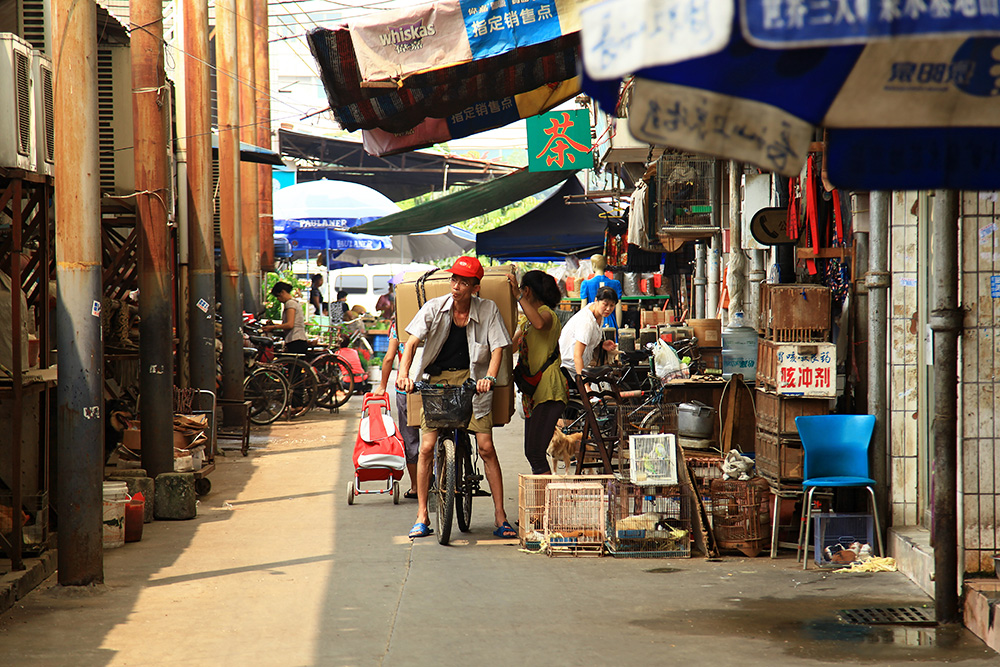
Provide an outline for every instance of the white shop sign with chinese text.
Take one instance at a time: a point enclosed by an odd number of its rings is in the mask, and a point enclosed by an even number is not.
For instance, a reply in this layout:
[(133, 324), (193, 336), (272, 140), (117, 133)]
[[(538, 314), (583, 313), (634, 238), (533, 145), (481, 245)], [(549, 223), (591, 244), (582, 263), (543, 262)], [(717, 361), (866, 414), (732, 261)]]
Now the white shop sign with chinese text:
[(809, 397), (827, 397), (832, 398), (836, 396), (836, 345), (832, 343), (804, 344), (779, 344), (775, 354), (775, 378), (778, 394)]

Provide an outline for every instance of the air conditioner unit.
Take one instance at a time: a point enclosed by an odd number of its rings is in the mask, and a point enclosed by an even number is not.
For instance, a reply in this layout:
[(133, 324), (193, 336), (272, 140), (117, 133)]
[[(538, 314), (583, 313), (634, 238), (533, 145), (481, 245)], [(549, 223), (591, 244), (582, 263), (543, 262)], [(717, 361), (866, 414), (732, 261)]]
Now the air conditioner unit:
[(32, 93), (32, 49), (29, 43), (12, 33), (0, 33), (0, 166), (33, 172), (35, 165), (35, 136)]
[(129, 46), (114, 44), (98, 44), (98, 129), (100, 186), (102, 193), (118, 196), (130, 195), (135, 192), (133, 134), (131, 68)]
[(36, 136), (35, 140), (36, 172), (52, 177), (54, 173), (54, 106), (53, 71), (51, 61), (36, 49), (33, 53), (32, 69)]
[(18, 34), (24, 39), (31, 44), (32, 48), (40, 51), (47, 57), (52, 58), (51, 43), (51, 0), (17, 0), (18, 28)]

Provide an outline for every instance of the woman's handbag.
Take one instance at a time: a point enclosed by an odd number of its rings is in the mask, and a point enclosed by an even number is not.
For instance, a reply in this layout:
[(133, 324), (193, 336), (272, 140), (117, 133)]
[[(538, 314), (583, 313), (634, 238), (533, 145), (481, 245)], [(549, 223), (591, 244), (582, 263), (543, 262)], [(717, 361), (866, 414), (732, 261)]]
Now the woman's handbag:
[(526, 351), (519, 355), (518, 363), (513, 369), (512, 375), (514, 383), (523, 394), (530, 397), (534, 394), (545, 370), (560, 358), (558, 346), (556, 347), (550, 356), (537, 373), (533, 374), (529, 374), (529, 370), (526, 359), (527, 355)]

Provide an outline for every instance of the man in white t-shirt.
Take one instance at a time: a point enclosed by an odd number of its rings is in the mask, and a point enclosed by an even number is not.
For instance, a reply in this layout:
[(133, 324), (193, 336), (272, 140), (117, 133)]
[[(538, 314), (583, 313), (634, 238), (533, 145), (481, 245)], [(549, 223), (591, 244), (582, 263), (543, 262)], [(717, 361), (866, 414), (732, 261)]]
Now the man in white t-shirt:
[(602, 341), (603, 337), (600, 324), (615, 308), (618, 302), (618, 294), (610, 287), (602, 287), (598, 291), (593, 302), (585, 306), (569, 320), (563, 328), (559, 340), (561, 365), (575, 377), (592, 361), (594, 353), (600, 344), (607, 352), (616, 349), (614, 340)]

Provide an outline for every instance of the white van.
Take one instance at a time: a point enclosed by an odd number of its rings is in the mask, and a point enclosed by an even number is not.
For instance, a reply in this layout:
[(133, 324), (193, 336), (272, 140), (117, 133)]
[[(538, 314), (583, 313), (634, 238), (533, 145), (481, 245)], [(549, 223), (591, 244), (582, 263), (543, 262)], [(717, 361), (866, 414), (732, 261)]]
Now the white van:
[[(375, 313), (376, 302), (381, 295), (387, 293), (390, 279), (399, 272), (424, 271), (435, 268), (432, 264), (412, 263), (410, 264), (383, 264), (344, 268), (330, 271), (328, 277), (324, 268), (319, 268), (314, 271), (324, 275), (324, 284), (321, 289), (325, 299), (336, 300), (336, 293), (342, 290), (347, 292), (347, 304), (352, 307), (360, 304), (370, 313)], [(302, 276), (306, 280), (310, 280), (312, 276)]]

